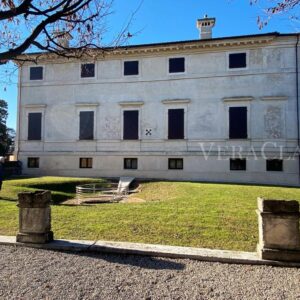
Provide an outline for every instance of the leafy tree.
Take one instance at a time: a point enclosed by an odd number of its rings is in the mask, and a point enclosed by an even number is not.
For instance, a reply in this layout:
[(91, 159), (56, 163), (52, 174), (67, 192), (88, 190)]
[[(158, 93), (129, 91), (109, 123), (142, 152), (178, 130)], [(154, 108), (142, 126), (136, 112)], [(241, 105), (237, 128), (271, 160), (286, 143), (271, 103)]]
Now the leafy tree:
[(0, 155), (2, 156), (6, 155), (11, 145), (13, 144), (15, 133), (13, 129), (7, 128), (6, 123), (8, 115), (8, 106), (6, 101), (0, 99)]
[[(105, 25), (106, 16), (110, 15), (113, 0), (46, 0), (42, 1), (38, 0), (0, 0), (0, 64), (4, 64), (11, 60), (30, 60), (33, 58), (19, 56), (34, 47), (40, 50), (55, 53), (59, 55), (70, 57), (79, 57), (91, 48), (101, 48), (102, 38), (106, 30)], [(125, 26), (116, 38), (115, 44), (119, 44), (121, 39), (128, 36), (124, 34), (128, 26)], [(67, 41), (72, 38), (72, 43), (70, 48)]]
[(280, 14), (290, 14), (292, 19), (298, 19), (299, 15), (299, 8), (300, 0), (272, 0), (265, 2), (267, 1), (259, 0), (250, 0), (250, 5), (256, 4), (260, 4), (263, 6), (263, 10), (264, 10), (266, 15), (263, 19), (261, 16), (258, 16), (257, 22), (259, 26), (260, 29), (268, 24), (268, 22), (272, 16)]

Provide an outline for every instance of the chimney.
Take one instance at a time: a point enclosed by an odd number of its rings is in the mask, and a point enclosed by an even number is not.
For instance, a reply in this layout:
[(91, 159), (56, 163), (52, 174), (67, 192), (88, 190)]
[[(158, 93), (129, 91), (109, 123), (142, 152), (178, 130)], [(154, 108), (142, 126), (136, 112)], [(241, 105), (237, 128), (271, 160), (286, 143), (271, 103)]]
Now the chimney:
[(53, 34), (53, 38), (54, 38), (56, 43), (63, 48), (69, 48), (69, 43), (72, 38), (73, 38), (71, 34), (67, 32), (58, 30), (55, 30)]
[(212, 37), (212, 29), (215, 25), (216, 19), (214, 18), (208, 18), (208, 17), (206, 14), (203, 19), (198, 19), (197, 22), (197, 28), (199, 29), (200, 35), (200, 39), (211, 39)]

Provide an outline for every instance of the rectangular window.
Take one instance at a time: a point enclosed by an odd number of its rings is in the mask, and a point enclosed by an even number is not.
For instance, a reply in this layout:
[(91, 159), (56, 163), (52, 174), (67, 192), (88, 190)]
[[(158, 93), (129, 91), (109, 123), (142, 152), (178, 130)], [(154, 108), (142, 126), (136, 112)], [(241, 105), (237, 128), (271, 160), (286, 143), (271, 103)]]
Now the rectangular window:
[(168, 161), (168, 168), (171, 169), (178, 169), (182, 170), (183, 168), (183, 159), (181, 158), (169, 158)]
[(230, 159), (230, 170), (235, 171), (245, 171), (246, 169), (246, 159)]
[(138, 159), (136, 158), (124, 158), (124, 169), (137, 169), (138, 167)]
[(229, 110), (229, 138), (232, 139), (246, 139), (248, 138), (247, 127), (247, 107), (230, 107)]
[(230, 69), (241, 68), (246, 68), (247, 64), (246, 59), (246, 53), (231, 53), (233, 54), (229, 54), (229, 67)]
[(168, 139), (184, 139), (184, 109), (169, 109), (168, 112)]
[(91, 158), (80, 158), (79, 167), (82, 168), (92, 168), (93, 163), (93, 159)]
[(88, 63), (86, 64), (81, 64), (81, 78), (86, 78), (95, 77), (95, 64), (93, 63)]
[(169, 61), (169, 73), (184, 73), (185, 71), (185, 58), (170, 58)]
[(29, 113), (28, 116), (28, 140), (41, 140), (42, 124), (42, 113)]
[(30, 67), (30, 80), (42, 80), (43, 78), (43, 67), (41, 66), (37, 66), (35, 67)]
[(82, 140), (93, 140), (94, 138), (94, 112), (92, 111), (81, 111), (80, 114), (80, 128), (79, 139)]
[(282, 172), (283, 170), (283, 160), (279, 159), (268, 159), (266, 162), (266, 170), (269, 171), (277, 171)]
[(124, 111), (123, 114), (123, 139), (126, 140), (137, 140), (139, 137), (139, 111), (137, 110), (130, 110), (128, 111)]
[(27, 167), (30, 168), (39, 168), (39, 158), (37, 157), (28, 157), (27, 162)]
[(139, 61), (125, 61), (124, 64), (124, 76), (138, 75), (139, 73)]

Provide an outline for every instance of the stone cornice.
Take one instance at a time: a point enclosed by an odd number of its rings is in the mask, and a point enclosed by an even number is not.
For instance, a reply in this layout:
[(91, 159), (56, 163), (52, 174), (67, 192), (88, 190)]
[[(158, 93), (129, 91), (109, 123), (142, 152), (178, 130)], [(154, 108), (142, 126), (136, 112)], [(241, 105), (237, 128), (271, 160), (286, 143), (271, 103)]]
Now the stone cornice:
[(140, 106), (144, 105), (144, 101), (121, 101), (123, 102), (119, 102), (118, 104), (123, 107), (134, 106)]
[(250, 101), (254, 100), (254, 97), (250, 96), (238, 96), (236, 97), (226, 97), (222, 98), (222, 101), (225, 102), (231, 102), (246, 101)]
[(191, 102), (191, 100), (189, 99), (167, 99), (160, 101), (164, 104), (187, 104)]
[(47, 105), (45, 104), (28, 104), (23, 106), (27, 109), (45, 109)]
[(78, 107), (96, 107), (100, 105), (99, 103), (76, 103), (75, 106)]
[[(105, 51), (101, 49), (91, 49), (86, 57), (90, 60), (88, 61), (99, 60), (106, 58), (111, 58), (121, 56), (126, 56), (151, 55), (175, 52), (205, 51), (238, 47), (247, 47), (257, 45), (262, 45), (271, 43), (276, 37), (276, 35), (265, 35), (261, 36), (248, 36), (237, 38), (233, 38), (204, 40), (200, 40), (181, 42), (177, 42), (157, 44), (142, 45), (123, 47), (118, 48)], [(57, 62), (57, 60), (70, 62), (79, 60), (79, 59), (59, 57), (55, 54), (47, 53), (40, 53), (38, 54), (21, 55), (20, 59), (30, 59), (32, 60), (37, 59), (39, 62), (44, 61), (53, 61)], [(81, 60), (86, 60), (83, 56)]]
[(266, 96), (259, 98), (263, 101), (284, 101), (288, 99), (288, 97), (286, 96)]

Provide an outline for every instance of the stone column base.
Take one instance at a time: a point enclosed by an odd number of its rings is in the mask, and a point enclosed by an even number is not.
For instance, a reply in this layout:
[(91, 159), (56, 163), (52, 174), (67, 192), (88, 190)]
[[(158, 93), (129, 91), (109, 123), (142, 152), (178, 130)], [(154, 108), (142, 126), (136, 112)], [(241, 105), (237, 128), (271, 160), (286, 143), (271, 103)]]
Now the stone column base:
[(18, 233), (16, 237), (16, 241), (20, 243), (25, 243), (42, 244), (47, 243), (53, 241), (53, 233), (54, 232), (50, 231), (46, 233)]
[(259, 245), (257, 245), (257, 251), (258, 255), (261, 259), (279, 261), (281, 261), (300, 262), (300, 250), (296, 250), (278, 249), (264, 248)]

